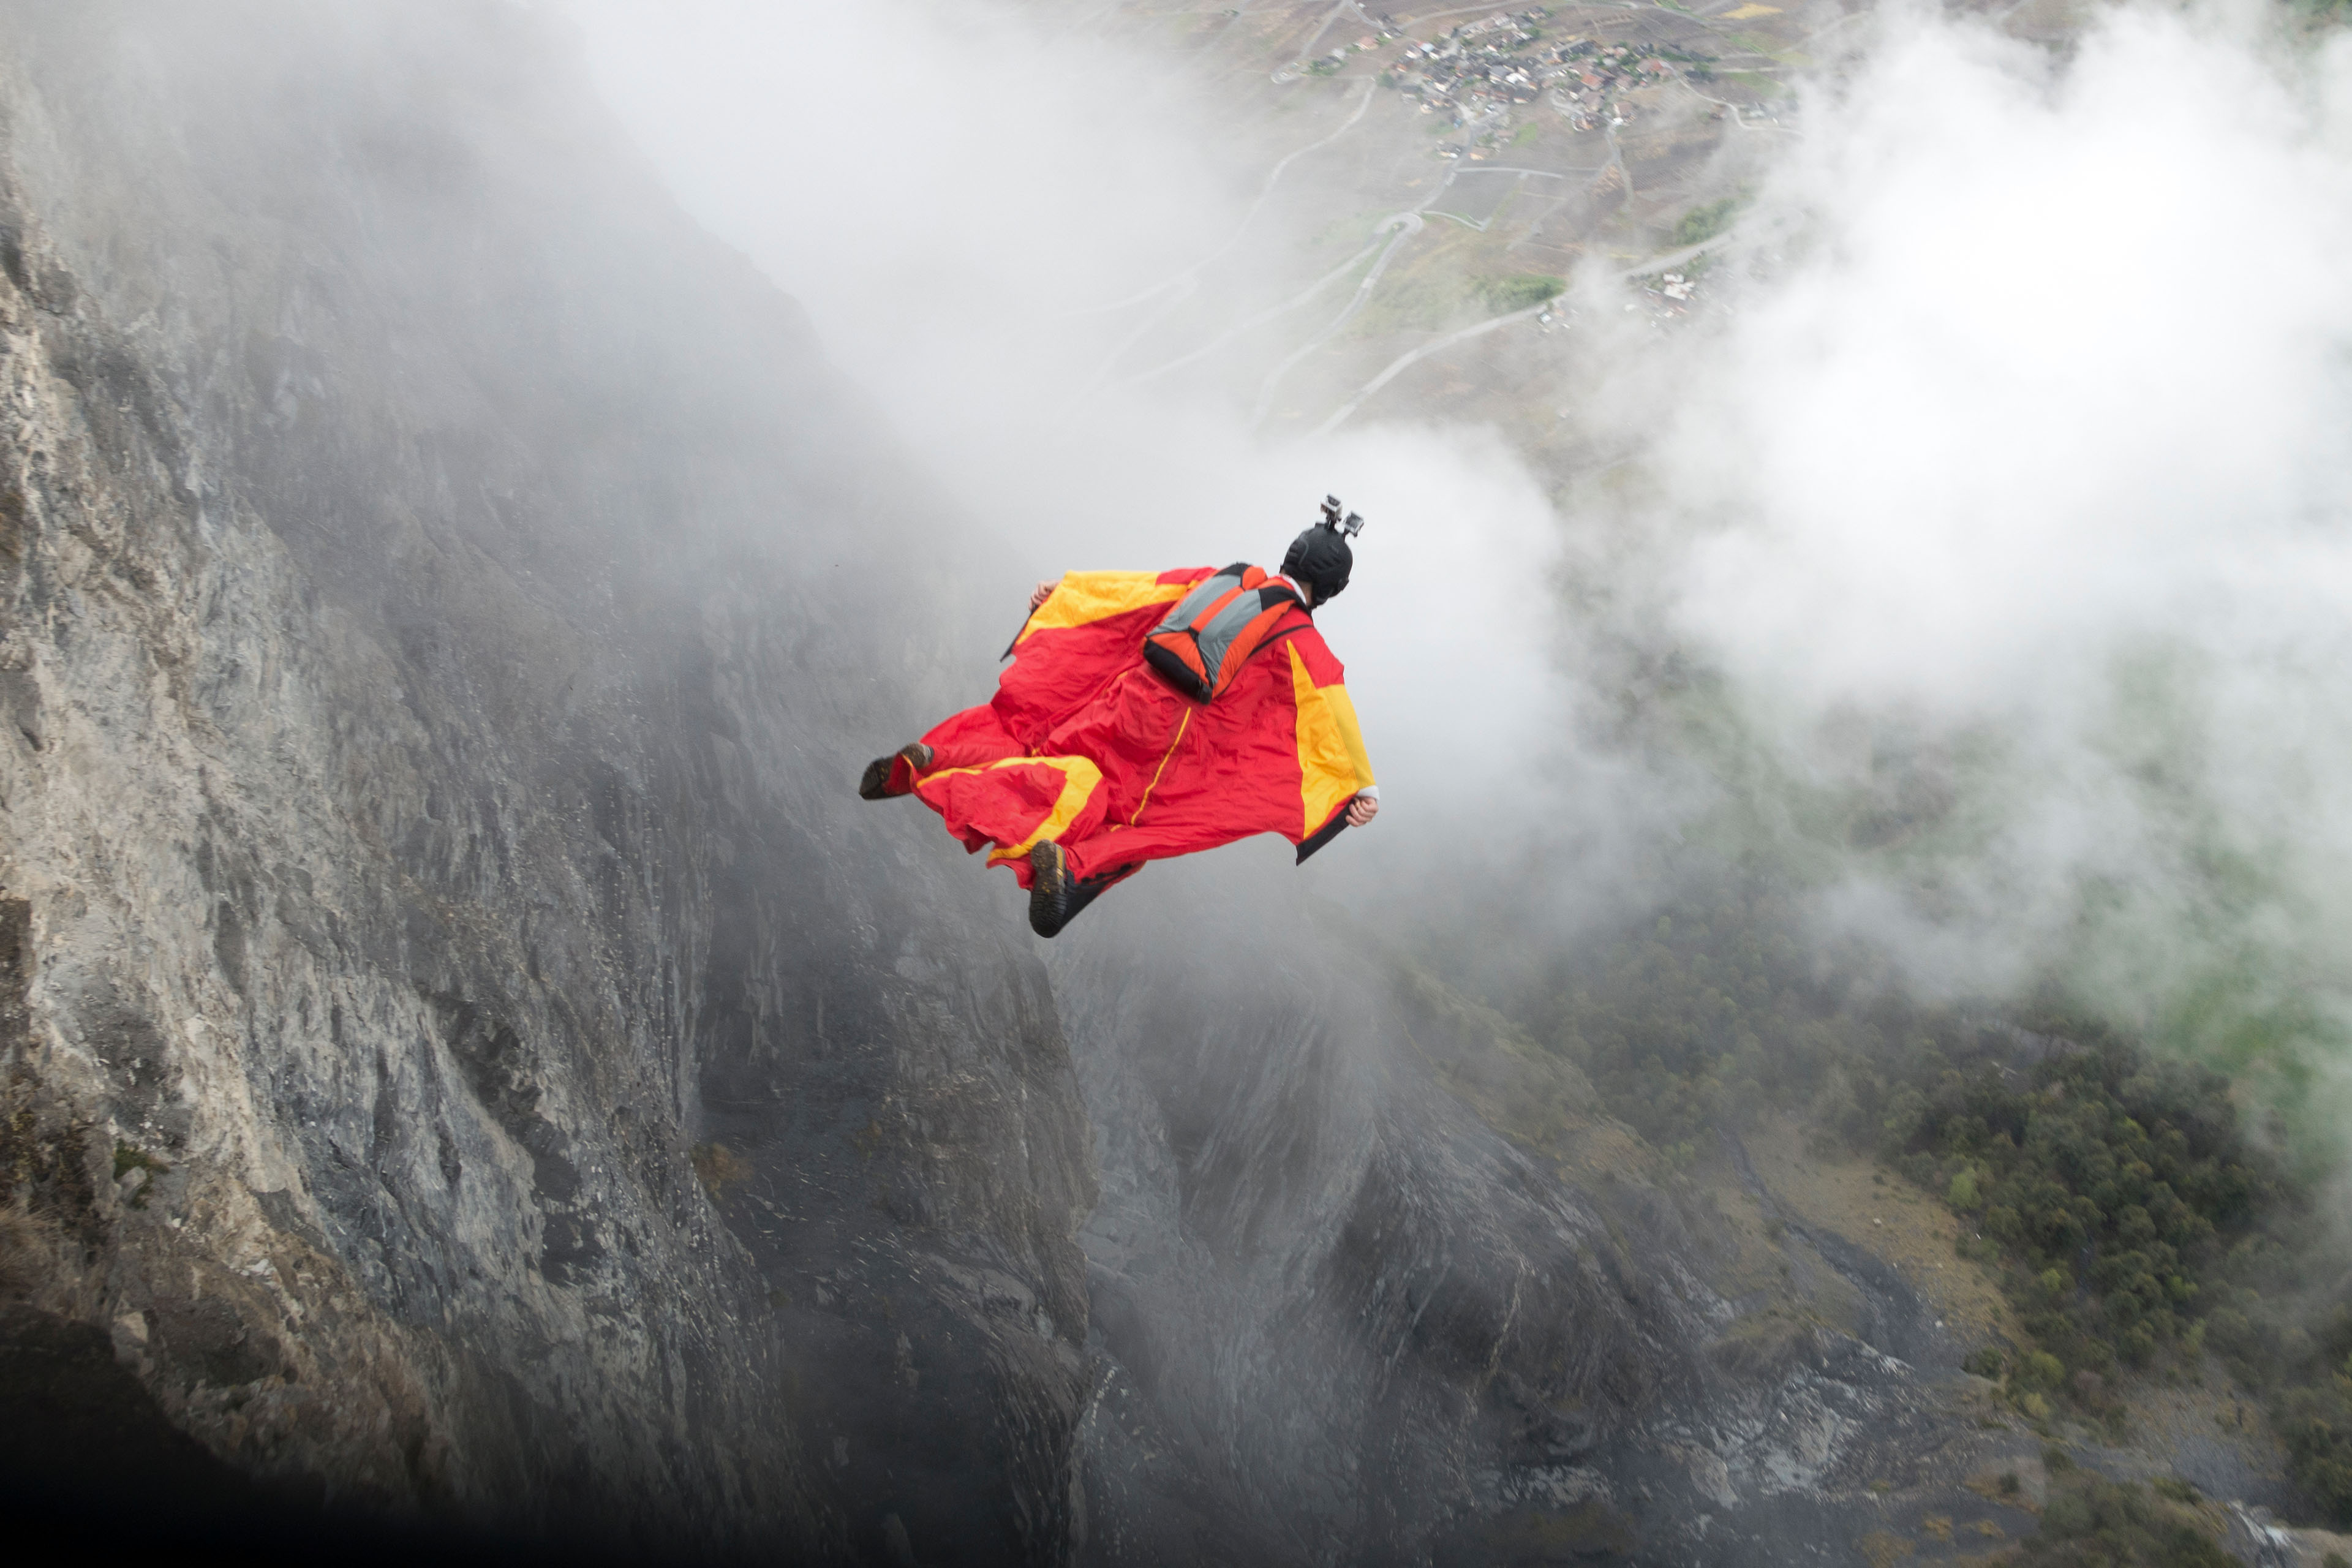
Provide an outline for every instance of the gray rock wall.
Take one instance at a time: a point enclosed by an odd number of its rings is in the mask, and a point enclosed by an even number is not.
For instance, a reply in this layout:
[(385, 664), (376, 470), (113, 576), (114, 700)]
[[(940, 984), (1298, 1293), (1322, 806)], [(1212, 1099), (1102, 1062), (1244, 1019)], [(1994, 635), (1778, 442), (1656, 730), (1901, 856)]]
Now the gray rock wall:
[(1051, 978), (1006, 879), (961, 860), (919, 807), (856, 801), (858, 765), (987, 689), (1003, 606), (1023, 589), (921, 485), (771, 285), (688, 223), (601, 120), (557, 30), (505, 0), (26, 0), (0, 11), (0, 1388), (39, 1346), (108, 1343), (170, 1425), (286, 1495), (689, 1555), (731, 1548), (900, 1564), (1800, 1560), (1876, 1516), (1872, 1481), (1941, 1438), (1906, 1366), (1860, 1338), (1791, 1329), (1744, 1361), (1720, 1352), (1744, 1309), (1710, 1285), (1706, 1227), (1556, 1065), (1521, 1061), (1505, 1028), (1304, 901), (1316, 879), (1263, 843), (1150, 870), (1056, 941)]
[[(1084, 1229), (1108, 1383), (1085, 1428), (1084, 1459), (1100, 1524), (1087, 1546), (1097, 1563), (1423, 1562), (1457, 1531), (1521, 1509), (1594, 1509), (1598, 1530), (1632, 1535), (1633, 1480), (1661, 1415), (1699, 1404), (1710, 1382), (1695, 1353), (1720, 1299), (1681, 1261), (1691, 1247), (1671, 1208), (1632, 1191), (1607, 1207), (1500, 1134), (1432, 1081), (1450, 1064), (1502, 1058), (1501, 1021), (1435, 992), (1417, 999), (1409, 968), (1305, 894), (1315, 879), (1260, 855), (1253, 866), (1154, 868), (1058, 940), (1054, 967), (1097, 1136), (1104, 1196)], [(1566, 1124), (1594, 1120), (1570, 1083)]]
[(499, 5), (225, 4), (197, 7), (74, 0), (0, 15), (0, 926), (6, 933), (0, 1159), (44, 1266), (17, 1275), (38, 1307), (103, 1326), (172, 1420), (238, 1467), (334, 1498), (672, 1547), (784, 1542), (824, 1553), (1054, 1561), (1073, 1531), (1066, 1458), (1084, 1380), (1085, 1293), (1074, 1229), (1092, 1200), (1082, 1117), (1050, 995), (1012, 898), (923, 849), (919, 821), (856, 802), (848, 783), (945, 690), (940, 648), (969, 643), (941, 586), (971, 566), (784, 300), (684, 220), (597, 120), (557, 37), (528, 10)]

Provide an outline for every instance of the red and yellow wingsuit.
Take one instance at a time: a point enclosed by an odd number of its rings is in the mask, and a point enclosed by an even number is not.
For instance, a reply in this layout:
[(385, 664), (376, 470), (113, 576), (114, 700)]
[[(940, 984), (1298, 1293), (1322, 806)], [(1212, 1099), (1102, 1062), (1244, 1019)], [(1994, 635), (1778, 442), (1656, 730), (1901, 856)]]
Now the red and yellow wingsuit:
[(971, 851), (990, 850), (990, 863), (1010, 865), (1024, 889), (1031, 886), (1030, 849), (1047, 838), (1063, 846), (1075, 881), (1103, 885), (1152, 860), (1204, 850), (1257, 833), (1277, 833), (1300, 847), (1301, 861), (1334, 836), (1353, 796), (1376, 785), (1341, 669), (1304, 609), (1293, 605), (1224, 691), (1204, 705), (1177, 692), (1142, 660), (1143, 639), (1189, 590), (1217, 569), (1204, 567), (1160, 573), (1081, 572), (1066, 574), (1024, 627), (992, 701), (953, 715), (921, 738), (932, 750), (931, 765), (915, 775), (914, 791)]

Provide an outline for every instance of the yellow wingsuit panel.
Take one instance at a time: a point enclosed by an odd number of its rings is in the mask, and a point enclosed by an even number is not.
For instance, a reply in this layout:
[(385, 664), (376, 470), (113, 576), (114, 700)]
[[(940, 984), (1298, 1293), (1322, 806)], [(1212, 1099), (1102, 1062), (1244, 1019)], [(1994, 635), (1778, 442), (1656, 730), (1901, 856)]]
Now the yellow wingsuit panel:
[(1296, 646), (1286, 644), (1294, 680), (1297, 744), (1302, 777), (1302, 837), (1319, 830), (1341, 804), (1374, 782), (1350, 701), (1343, 685), (1317, 687)]
[(1023, 840), (1013, 846), (992, 850), (988, 862), (992, 866), (1025, 857), (1040, 840), (1057, 839), (1084, 807), (1103, 777), (1098, 765), (1084, 757), (1044, 756), (1008, 757), (975, 767), (943, 769), (926, 776), (932, 781), (960, 774), (975, 774), (993, 769), (1045, 765), (1063, 774), (1063, 783), (1053, 808)]
[(1357, 790), (1371, 787), (1377, 784), (1361, 735), (1352, 700), (1344, 685), (1335, 683), (1318, 689), (1337, 725), (1355, 773)]
[(1161, 583), (1160, 574), (1135, 572), (1081, 572), (1066, 574), (1050, 596), (1031, 617), (1022, 636), (1023, 640), (1039, 631), (1079, 626), (1152, 605), (1171, 604), (1181, 599), (1193, 584), (1189, 583)]

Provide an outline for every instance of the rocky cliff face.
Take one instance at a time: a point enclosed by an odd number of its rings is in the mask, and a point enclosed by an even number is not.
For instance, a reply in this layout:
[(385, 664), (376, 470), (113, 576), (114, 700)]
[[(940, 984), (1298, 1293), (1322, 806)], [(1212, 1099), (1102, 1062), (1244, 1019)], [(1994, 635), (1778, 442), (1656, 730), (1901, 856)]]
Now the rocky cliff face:
[(1059, 942), (1054, 966), (1100, 1158), (1102, 1198), (1084, 1230), (1105, 1381), (1081, 1434), (1096, 1563), (1530, 1563), (1596, 1559), (1753, 1564), (1840, 1560), (1899, 1507), (1987, 1511), (1958, 1485), (1991, 1449), (1970, 1421), (1958, 1352), (1893, 1270), (1837, 1238), (1786, 1228), (1769, 1247), (1601, 1116), (1575, 1072), (1515, 1041), (1506, 1022), (1431, 984), (1267, 858), (1256, 868), (1152, 868), (1155, 897), (1108, 900)]
[(1091, 1198), (1080, 1110), (1045, 980), (1010, 901), (921, 854), (914, 820), (860, 810), (846, 784), (936, 696), (938, 648), (961, 629), (908, 553), (928, 511), (786, 301), (680, 218), (593, 119), (554, 41), (513, 6), (79, 4), (12, 7), (0, 23), (6, 171), (0, 195), (0, 706), (4, 1131), (16, 1285), (50, 1314), (100, 1324), (172, 1420), (236, 1467), (364, 1502), (677, 1544), (775, 1543), (859, 1555), (952, 1535), (967, 1560), (1052, 1561), (1071, 1530), (1066, 1458), (1083, 1387), (1085, 1300), (1074, 1231)]
[(1730, 1282), (1731, 1240), (1557, 1066), (1300, 900), (1301, 879), (1249, 849), (1151, 870), (1056, 943), (1051, 976), (1008, 889), (949, 853), (921, 813), (855, 801), (857, 765), (984, 688), (989, 573), (764, 279), (693, 229), (610, 134), (544, 24), (504, 3), (40, 0), (0, 12), (0, 1399), (18, 1350), (77, 1366), (94, 1328), (162, 1422), (287, 1495), (670, 1550), (914, 1563), (1794, 1561), (1881, 1505), (1867, 1487), (1942, 1436), (1900, 1290), (1825, 1242), (1791, 1260), (1885, 1299), (1853, 1331), (1750, 1331), (1769, 1295)]

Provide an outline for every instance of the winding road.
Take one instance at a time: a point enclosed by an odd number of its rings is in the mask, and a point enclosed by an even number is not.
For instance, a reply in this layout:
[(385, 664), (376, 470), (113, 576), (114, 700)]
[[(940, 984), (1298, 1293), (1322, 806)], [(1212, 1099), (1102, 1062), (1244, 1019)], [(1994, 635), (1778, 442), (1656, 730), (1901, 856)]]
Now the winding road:
[(1396, 359), (1364, 385), (1310, 434), (1319, 437), (1332, 432), (1378, 390), (1419, 360), (1458, 343), (1496, 330), (1510, 323), (1538, 313), (1549, 308), (1549, 300), (1493, 318), (1425, 343)]
[[(1330, 284), (1341, 279), (1383, 247), (1379, 241), (1370, 245), (1286, 301), (1237, 322), (1198, 347), (1153, 368), (1122, 379), (1114, 385), (1131, 387), (1200, 360), (1236, 338), (1306, 305)], [(1123, 353), (1139, 332), (1122, 342), (1118, 353)], [(1162, 318), (1165, 312), (1152, 317), (1144, 330)]]
[(1373, 99), (1377, 83), (1366, 77), (1354, 111), (1336, 129), (1319, 140), (1295, 151), (1278, 162), (1267, 174), (1257, 196), (1226, 241), (1181, 271), (1143, 290), (1116, 301), (1065, 312), (1065, 319), (1104, 313), (1133, 306), (1191, 279), (1234, 248), (1267, 202), (1283, 173), (1299, 158), (1335, 142), (1363, 118)]
[(1333, 23), (1348, 11), (1354, 11), (1359, 19), (1370, 25), (1371, 19), (1366, 16), (1356, 0), (1339, 0), (1307, 40), (1294, 55), (1295, 59), (1304, 61), (1311, 58), (1312, 51)]
[[(1551, 302), (1546, 301), (1482, 321), (1422, 345), (1398, 357), (1365, 384), (1310, 434), (1315, 436), (1328, 435), (1356, 412), (1370, 397), (1415, 363), (1449, 347), (1545, 310)], [(1648, 258), (1614, 275), (1616, 281), (1627, 281), (1676, 267), (1705, 253), (1724, 247), (1741, 233), (1745, 222), (1737, 222), (1706, 240)]]
[[(1462, 172), (1560, 178), (1616, 169), (1632, 193), (1631, 171), (1612, 126), (1603, 124), (1611, 161), (1597, 170), (1558, 171), (1498, 165), (1475, 171), (1449, 169), (1434, 191), (1415, 206), (1385, 218), (1373, 230), (1375, 240), (1286, 300), (1234, 322), (1195, 347), (1170, 360), (1110, 383), (1120, 387), (1138, 385), (1197, 363), (1243, 336), (1303, 309), (1370, 258), (1373, 261), (1339, 313), (1265, 374), (1248, 420), (1253, 428), (1264, 424), (1283, 379), (1356, 318), (1370, 300), (1401, 247), (1427, 226), (1423, 215), (1454, 216), (1432, 209)], [(1087, 386), (1089, 392), (1109, 379), (1118, 361), (1200, 288), (1200, 274), (1235, 247), (1267, 205), (1284, 174), (1300, 158), (1333, 144), (1363, 120), (1376, 93), (1375, 80), (1362, 76), (1355, 107), (1335, 130), (1285, 156), (1267, 172), (1248, 210), (1223, 243), (1180, 271), (1123, 300), (1066, 312), (1065, 318), (1108, 313), (1166, 296), (1163, 303), (1124, 335)], [(1421, 344), (1395, 357), (1314, 428), (1314, 436), (1329, 435), (1413, 363), (1546, 310), (1547, 301), (1478, 321)], [(1668, 269), (1734, 242), (1745, 226), (1737, 222), (1708, 239), (1650, 258), (1614, 275), (1624, 281)], [(1727, 109), (1739, 132), (1802, 134), (1790, 126), (1751, 124), (1734, 105), (1698, 90), (1685, 76), (1674, 81), (1698, 101)], [(1292, 58), (1307, 58), (1336, 21), (1350, 12), (1370, 24), (1358, 0), (1337, 0)], [(1441, 18), (1509, 8), (1496, 0), (1417, 15), (1405, 26), (1414, 28)], [(1646, 10), (1641, 0), (1625, 0), (1622, 5), (1578, 5), (1562, 10)], [(1711, 19), (1673, 7), (1664, 7), (1714, 32)], [(1242, 6), (1217, 37), (1222, 39), (1248, 10)]]
[[(1420, 206), (1385, 218), (1377, 233), (1395, 226), (1396, 231), (1344, 309), (1322, 330), (1269, 372), (1262, 384), (1249, 423), (1253, 428), (1263, 421), (1280, 381), (1293, 367), (1340, 330), (1366, 304), (1399, 246), (1424, 226)], [(1445, 189), (1445, 182), (1440, 182), (1439, 191)]]

